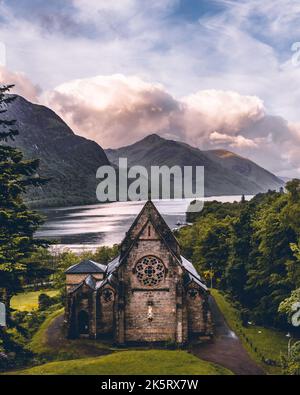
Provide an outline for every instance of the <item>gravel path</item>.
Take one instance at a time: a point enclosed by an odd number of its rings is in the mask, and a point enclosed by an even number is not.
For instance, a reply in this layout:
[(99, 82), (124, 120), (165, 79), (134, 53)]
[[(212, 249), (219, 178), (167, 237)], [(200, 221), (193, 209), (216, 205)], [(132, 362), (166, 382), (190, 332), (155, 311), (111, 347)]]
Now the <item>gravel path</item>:
[(264, 371), (252, 360), (239, 339), (229, 327), (226, 322), (223, 315), (217, 305), (213, 297), (210, 297), (210, 305), (215, 328), (215, 335), (213, 341), (205, 344), (193, 345), (191, 348), (191, 352), (200, 358), (223, 366), (229, 369), (237, 375), (265, 375)]

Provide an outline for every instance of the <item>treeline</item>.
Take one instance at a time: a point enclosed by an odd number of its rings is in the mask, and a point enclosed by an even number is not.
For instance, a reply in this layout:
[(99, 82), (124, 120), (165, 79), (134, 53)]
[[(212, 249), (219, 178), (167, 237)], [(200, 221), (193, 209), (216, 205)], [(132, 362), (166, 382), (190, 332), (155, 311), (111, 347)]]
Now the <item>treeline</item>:
[(214, 286), (229, 293), (234, 301), (240, 304), (241, 317), (245, 324), (250, 320), (257, 324), (291, 330), (296, 329), (290, 325), (292, 303), (300, 293), (300, 180), (296, 179), (287, 183), (286, 192), (278, 192), (270, 191), (264, 194), (259, 194), (247, 203), (244, 198), (239, 202), (231, 203), (207, 202), (202, 212), (187, 214), (187, 221), (194, 224), (180, 230), (177, 235), (186, 256), (192, 260), (201, 274), (207, 279), (212, 278)]

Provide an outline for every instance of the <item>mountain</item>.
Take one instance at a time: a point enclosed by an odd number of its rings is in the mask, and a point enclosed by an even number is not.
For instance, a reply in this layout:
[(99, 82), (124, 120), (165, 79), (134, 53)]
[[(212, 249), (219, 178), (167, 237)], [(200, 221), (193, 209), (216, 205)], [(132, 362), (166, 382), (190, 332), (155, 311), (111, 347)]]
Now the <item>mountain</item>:
[(16, 119), (19, 132), (14, 143), (8, 142), (22, 150), (26, 158), (40, 158), (40, 175), (52, 179), (49, 183), (42, 187), (29, 191), (27, 201), (33, 206), (38, 207), (61, 206), (83, 204), (96, 203), (96, 171), (99, 166), (109, 164), (107, 157), (102, 148), (95, 142), (76, 135), (59, 116), (47, 107), (34, 104), (17, 95), (17, 99), (9, 105), (4, 117), (8, 119)]
[(204, 154), (214, 161), (219, 164), (223, 167), (229, 170), (245, 177), (249, 180), (257, 185), (262, 187), (266, 190), (271, 189), (277, 189), (284, 185), (284, 181), (279, 178), (270, 172), (266, 170), (252, 161), (248, 159), (238, 155), (230, 151), (224, 150), (211, 150), (207, 151), (204, 151)]
[(131, 145), (117, 149), (109, 149), (105, 150), (107, 156), (111, 163), (117, 165), (119, 157), (123, 157), (128, 158), (128, 166), (139, 165), (145, 166), (148, 170), (152, 165), (161, 166), (166, 165), (170, 167), (177, 165), (181, 167), (186, 166), (204, 166), (205, 172), (205, 196), (236, 195), (246, 194), (250, 195), (266, 191), (269, 189), (278, 189), (285, 184), (284, 182), (271, 173), (249, 160), (228, 151), (220, 150), (202, 151), (187, 144), (181, 142), (165, 139), (155, 134), (153, 134)]

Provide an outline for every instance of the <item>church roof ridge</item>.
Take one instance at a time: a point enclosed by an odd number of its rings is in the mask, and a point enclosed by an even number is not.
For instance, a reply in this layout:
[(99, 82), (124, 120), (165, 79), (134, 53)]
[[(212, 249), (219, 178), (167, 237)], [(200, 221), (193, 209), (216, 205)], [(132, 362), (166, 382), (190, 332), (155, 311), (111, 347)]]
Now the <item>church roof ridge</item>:
[(106, 265), (101, 264), (93, 261), (91, 260), (83, 260), (83, 261), (68, 268), (65, 273), (68, 274), (79, 274), (98, 273), (105, 273), (106, 269)]

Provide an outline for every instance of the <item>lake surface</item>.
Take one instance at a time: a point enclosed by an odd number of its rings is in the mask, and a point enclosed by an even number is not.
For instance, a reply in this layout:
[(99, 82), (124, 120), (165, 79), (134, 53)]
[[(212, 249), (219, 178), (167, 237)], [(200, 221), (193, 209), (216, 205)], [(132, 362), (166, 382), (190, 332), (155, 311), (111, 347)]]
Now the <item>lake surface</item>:
[[(100, 246), (111, 246), (122, 241), (127, 231), (135, 218), (142, 208), (145, 202), (115, 202), (108, 204), (101, 204), (84, 206), (57, 208), (44, 210), (43, 213), (47, 217), (47, 221), (35, 236), (43, 239), (54, 240), (59, 248), (68, 248), (74, 251), (89, 250), (94, 250)], [(178, 223), (185, 223), (185, 214), (191, 199), (186, 200), (154, 201), (154, 203), (164, 218), (171, 229), (178, 227)], [(222, 196), (220, 197), (211, 197), (203, 199), (206, 201), (218, 200), (224, 202), (240, 201), (241, 196)], [(245, 199), (251, 199), (250, 195)]]

